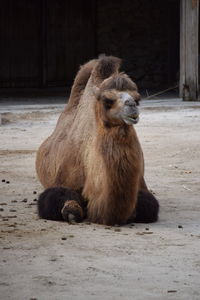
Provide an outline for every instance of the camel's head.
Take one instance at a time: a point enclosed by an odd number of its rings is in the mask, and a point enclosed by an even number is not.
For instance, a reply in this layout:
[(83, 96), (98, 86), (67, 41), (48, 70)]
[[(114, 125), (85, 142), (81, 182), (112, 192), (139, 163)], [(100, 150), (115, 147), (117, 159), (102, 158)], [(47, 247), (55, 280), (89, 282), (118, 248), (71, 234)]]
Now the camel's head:
[(100, 109), (101, 113), (101, 117), (104, 123), (110, 127), (125, 124), (129, 125), (136, 124), (139, 120), (139, 111), (137, 105), (139, 104), (140, 96), (138, 92), (136, 84), (125, 74), (121, 73), (111, 77), (103, 81), (99, 89), (96, 91), (97, 105)]

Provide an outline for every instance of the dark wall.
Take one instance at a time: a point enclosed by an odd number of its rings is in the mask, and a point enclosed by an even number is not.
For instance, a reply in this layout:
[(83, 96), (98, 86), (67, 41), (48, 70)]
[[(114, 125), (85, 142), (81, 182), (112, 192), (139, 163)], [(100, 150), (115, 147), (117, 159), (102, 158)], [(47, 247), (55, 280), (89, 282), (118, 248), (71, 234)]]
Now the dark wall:
[(141, 0), (122, 0), (110, 1), (102, 0), (98, 2), (98, 31), (97, 29), (98, 52), (116, 55), (124, 59), (124, 67), (126, 71), (131, 77), (135, 79), (139, 86), (143, 88), (149, 88), (166, 87), (176, 82), (177, 78), (177, 73), (179, 69), (179, 1)]
[(111, 54), (121, 57), (124, 62), (123, 69), (134, 79), (140, 88), (158, 88), (167, 87), (176, 83), (179, 66), (179, 0), (168, 0), (164, 1), (156, 0), (59, 0), (1, 0), (0, 5), (0, 39), (1, 43), (0, 52), (0, 87), (36, 87), (65, 86), (71, 84), (79, 65), (101, 53)]
[(94, 34), (95, 30), (94, 21), (95, 1), (87, 0), (5, 0), (1, 0), (0, 5), (0, 39), (1, 43), (0, 52), (0, 87), (35, 87), (64, 86), (71, 83), (80, 64), (94, 57), (95, 56), (94, 43)]

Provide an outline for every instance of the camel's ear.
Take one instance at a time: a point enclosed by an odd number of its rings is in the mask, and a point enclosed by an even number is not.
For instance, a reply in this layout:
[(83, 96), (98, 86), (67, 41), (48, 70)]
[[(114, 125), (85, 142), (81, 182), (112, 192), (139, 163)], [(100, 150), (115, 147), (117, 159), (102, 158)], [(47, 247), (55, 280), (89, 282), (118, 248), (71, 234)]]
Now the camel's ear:
[(137, 92), (135, 99), (136, 105), (139, 106), (140, 105), (141, 95), (138, 93)]
[(96, 86), (94, 86), (92, 92), (93, 90), (93, 95), (95, 96), (98, 101), (100, 97), (100, 89)]

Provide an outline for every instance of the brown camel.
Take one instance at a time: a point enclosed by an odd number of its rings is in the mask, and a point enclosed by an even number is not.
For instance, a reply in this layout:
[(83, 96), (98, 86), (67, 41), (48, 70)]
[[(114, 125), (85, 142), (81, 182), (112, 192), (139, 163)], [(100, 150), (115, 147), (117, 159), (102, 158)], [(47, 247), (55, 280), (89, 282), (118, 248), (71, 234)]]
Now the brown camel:
[[(124, 224), (129, 221), (144, 222), (152, 222), (157, 220), (159, 206), (157, 200), (148, 190), (144, 180), (144, 163), (142, 150), (133, 125), (139, 121), (139, 114), (137, 106), (140, 99), (136, 84), (124, 73), (119, 73), (120, 59), (110, 56), (101, 56), (97, 59), (90, 61), (81, 67), (75, 79), (68, 104), (60, 116), (55, 129), (51, 136), (46, 139), (40, 147), (37, 154), (36, 167), (38, 176), (43, 186), (47, 189), (39, 198), (38, 210), (41, 217), (52, 219), (62, 219), (69, 220), (72, 216), (77, 220), (82, 220), (86, 214), (89, 221), (105, 224)], [(58, 211), (58, 217), (52, 216)], [(75, 197), (73, 191), (78, 192)]]

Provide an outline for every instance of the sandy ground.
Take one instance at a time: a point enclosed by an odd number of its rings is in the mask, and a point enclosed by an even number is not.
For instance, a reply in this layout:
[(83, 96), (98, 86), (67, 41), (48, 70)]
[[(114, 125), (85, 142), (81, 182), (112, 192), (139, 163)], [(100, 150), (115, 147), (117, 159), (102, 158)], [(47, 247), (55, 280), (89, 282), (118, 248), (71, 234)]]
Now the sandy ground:
[(0, 261), (1, 266), (0, 281), (0, 299), (33, 300), (92, 299), (155, 300), (170, 299), (179, 300), (200, 300), (200, 170), (200, 103), (187, 103), (177, 100), (144, 101), (141, 107), (141, 119), (136, 128), (144, 151), (146, 166), (146, 180), (149, 186), (155, 193), (160, 202), (160, 218), (158, 222), (153, 224), (138, 224), (120, 227), (113, 227), (84, 223), (78, 225), (42, 220), (37, 217), (36, 208), (37, 196), (43, 190), (37, 179), (34, 166), (36, 151), (40, 144), (52, 131), (63, 105), (7, 105), (1, 104), (2, 122), (0, 129), (0, 246), (1, 250)]

